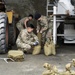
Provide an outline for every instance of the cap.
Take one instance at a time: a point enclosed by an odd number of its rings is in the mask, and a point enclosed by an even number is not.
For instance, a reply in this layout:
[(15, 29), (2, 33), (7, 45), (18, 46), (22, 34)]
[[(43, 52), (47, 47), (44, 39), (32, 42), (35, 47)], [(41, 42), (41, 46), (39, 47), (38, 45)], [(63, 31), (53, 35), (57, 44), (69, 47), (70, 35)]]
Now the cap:
[(42, 15), (38, 13), (36, 14), (35, 15), (35, 19), (38, 20), (41, 16)]

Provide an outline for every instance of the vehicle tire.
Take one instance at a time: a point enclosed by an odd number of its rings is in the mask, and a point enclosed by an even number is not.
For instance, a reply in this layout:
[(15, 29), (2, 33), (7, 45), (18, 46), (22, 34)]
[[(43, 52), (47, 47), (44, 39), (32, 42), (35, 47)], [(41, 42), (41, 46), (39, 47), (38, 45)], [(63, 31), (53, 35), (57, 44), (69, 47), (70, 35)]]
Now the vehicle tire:
[(9, 24), (9, 43), (10, 45), (14, 45), (15, 44), (16, 36), (16, 25), (14, 24), (16, 24), (14, 16), (13, 19), (12, 24)]
[(0, 12), (0, 53), (6, 53), (7, 52), (8, 44), (8, 24), (7, 15), (6, 14), (2, 12), (1, 14)]

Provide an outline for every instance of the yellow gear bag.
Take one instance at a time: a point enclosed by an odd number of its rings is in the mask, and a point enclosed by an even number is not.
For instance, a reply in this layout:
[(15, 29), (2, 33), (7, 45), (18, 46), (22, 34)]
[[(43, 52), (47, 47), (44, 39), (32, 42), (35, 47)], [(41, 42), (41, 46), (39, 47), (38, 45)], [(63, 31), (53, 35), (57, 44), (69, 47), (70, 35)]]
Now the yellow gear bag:
[(37, 33), (37, 36), (39, 40), (40, 45), (41, 45), (41, 41), (42, 35), (39, 31), (39, 33)]
[(24, 59), (24, 55), (23, 51), (17, 50), (10, 50), (8, 53), (8, 58), (11, 58), (16, 61), (23, 61)]
[(52, 55), (50, 54), (56, 55), (55, 45), (54, 44), (52, 40), (51, 39), (50, 43), (46, 42), (44, 46), (44, 54), (47, 56)]
[(32, 54), (35, 55), (39, 54), (41, 51), (41, 47), (42, 46), (38, 45), (34, 47)]
[(44, 46), (44, 54), (47, 56), (51, 55), (51, 46), (47, 41)]
[(51, 50), (53, 55), (56, 55), (56, 52), (55, 45), (52, 40), (51, 45)]

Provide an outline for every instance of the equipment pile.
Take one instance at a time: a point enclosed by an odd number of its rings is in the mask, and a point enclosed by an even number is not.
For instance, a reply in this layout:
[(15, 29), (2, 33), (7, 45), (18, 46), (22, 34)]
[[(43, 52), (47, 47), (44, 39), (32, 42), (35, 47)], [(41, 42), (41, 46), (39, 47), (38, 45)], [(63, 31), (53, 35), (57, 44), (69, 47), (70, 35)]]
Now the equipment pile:
[(15, 61), (23, 61), (24, 59), (24, 55), (23, 51), (17, 50), (10, 50), (8, 53), (8, 58), (11, 58)]
[(75, 59), (72, 59), (72, 63), (70, 63), (66, 64), (65, 69), (65, 71), (59, 72), (57, 67), (54, 65), (53, 65), (46, 63), (42, 66), (47, 69), (48, 70), (46, 70), (41, 74), (44, 75), (75, 75), (75, 71), (70, 69), (73, 67), (75, 67)]

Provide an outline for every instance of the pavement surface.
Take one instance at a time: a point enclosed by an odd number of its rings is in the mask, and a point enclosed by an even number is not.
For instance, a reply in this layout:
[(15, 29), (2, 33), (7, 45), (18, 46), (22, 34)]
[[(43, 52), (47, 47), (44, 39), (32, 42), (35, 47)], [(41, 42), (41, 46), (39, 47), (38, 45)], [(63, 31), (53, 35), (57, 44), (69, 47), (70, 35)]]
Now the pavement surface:
[[(38, 55), (32, 56), (34, 55), (29, 54), (25, 54), (25, 61), (21, 62), (12, 62), (6, 63), (4, 60), (0, 59), (0, 71), (0, 75), (42, 75), (42, 72), (46, 69), (43, 68), (43, 64), (47, 62), (48, 63), (55, 65), (58, 67), (59, 71), (65, 70), (65, 66), (66, 64), (71, 62), (71, 60), (75, 58), (75, 45), (69, 45), (65, 46), (61, 46), (57, 48), (57, 55), (55, 56), (50, 55), (52, 56), (45, 56), (43, 53)], [(0, 58), (8, 57), (7, 56), (7, 54), (2, 54), (4, 55), (0, 55)]]

